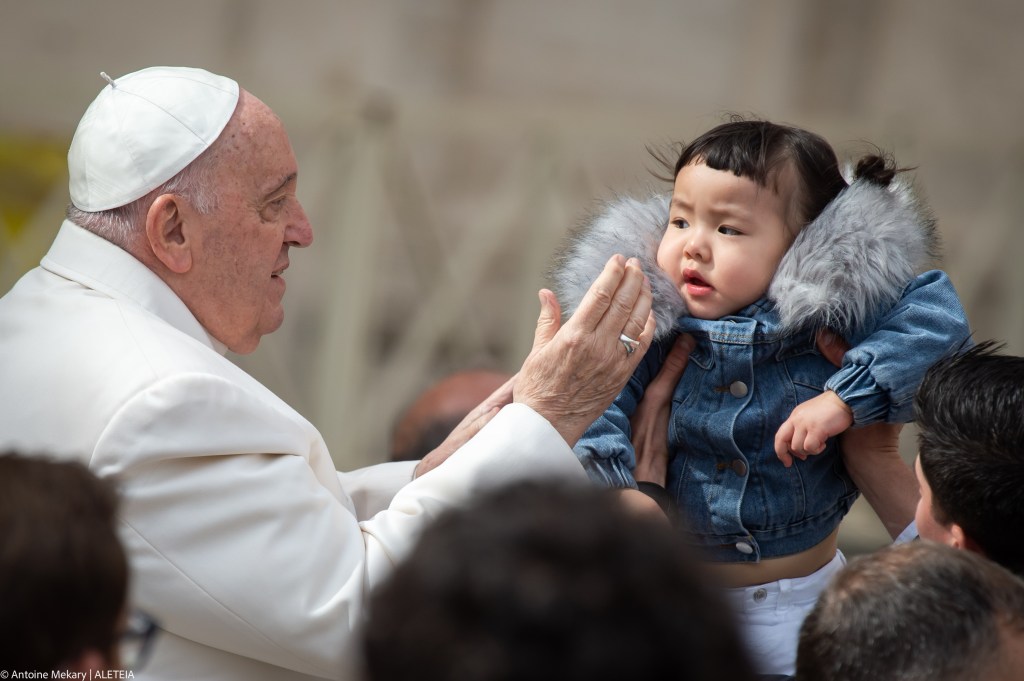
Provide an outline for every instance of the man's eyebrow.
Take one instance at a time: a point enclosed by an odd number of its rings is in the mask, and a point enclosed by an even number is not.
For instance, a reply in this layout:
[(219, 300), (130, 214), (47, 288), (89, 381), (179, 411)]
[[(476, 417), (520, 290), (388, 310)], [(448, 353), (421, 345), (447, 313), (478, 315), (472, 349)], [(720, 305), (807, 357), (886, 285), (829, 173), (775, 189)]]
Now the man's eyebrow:
[(278, 185), (269, 191), (265, 193), (265, 196), (271, 196), (279, 192), (284, 189), (287, 185), (293, 182), (297, 179), (297, 172), (293, 172), (284, 178), (284, 180)]

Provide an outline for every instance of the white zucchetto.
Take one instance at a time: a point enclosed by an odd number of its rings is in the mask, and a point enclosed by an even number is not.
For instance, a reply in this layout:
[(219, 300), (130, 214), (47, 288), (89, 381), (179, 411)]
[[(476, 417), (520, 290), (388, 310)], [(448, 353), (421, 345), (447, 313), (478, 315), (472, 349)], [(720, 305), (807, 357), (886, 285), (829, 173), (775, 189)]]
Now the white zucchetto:
[(234, 80), (199, 69), (183, 67), (151, 67), (112, 80), (104, 74), (109, 83), (87, 109), (75, 133), (68, 153), (69, 187), (72, 204), (84, 211), (95, 212), (125, 205), (143, 196), (173, 177), (193, 161), (218, 138), (235, 110), (239, 96), (239, 86)]

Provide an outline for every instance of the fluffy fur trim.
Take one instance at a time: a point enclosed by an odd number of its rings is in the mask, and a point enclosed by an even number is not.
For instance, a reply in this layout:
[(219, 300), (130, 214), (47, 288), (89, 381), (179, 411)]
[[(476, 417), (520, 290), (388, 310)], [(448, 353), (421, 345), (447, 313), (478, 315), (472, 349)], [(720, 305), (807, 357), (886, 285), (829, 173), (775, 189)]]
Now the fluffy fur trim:
[(876, 316), (897, 301), (907, 283), (937, 258), (938, 242), (934, 218), (914, 194), (909, 181), (898, 175), (887, 188), (862, 180), (856, 180), (830, 203), (816, 219), (804, 228), (783, 258), (768, 291), (768, 297), (775, 302), (783, 329), (794, 329), (807, 326), (828, 327), (855, 335), (873, 324)]
[(670, 333), (677, 318), (685, 312), (685, 305), (676, 286), (656, 264), (657, 250), (668, 221), (668, 195), (653, 194), (645, 200), (623, 197), (606, 202), (570, 233), (565, 244), (556, 254), (549, 275), (550, 286), (558, 298), (565, 317), (573, 313), (610, 258), (616, 254), (638, 258), (651, 283), (653, 296), (653, 304), (657, 325), (655, 338), (660, 338)]
[[(900, 296), (905, 285), (937, 256), (938, 242), (934, 219), (913, 193), (911, 184), (898, 175), (887, 188), (858, 179), (834, 199), (817, 219), (803, 229), (782, 260), (766, 295), (775, 303), (784, 329), (828, 326), (849, 337), (872, 325), (880, 311), (887, 310)], [(616, 253), (639, 259), (652, 284), (657, 329), (655, 339), (669, 335), (677, 318), (686, 313), (685, 304), (673, 282), (656, 265), (657, 250), (668, 221), (668, 195), (654, 194), (643, 200), (623, 196), (607, 202), (571, 232), (564, 246), (557, 253), (549, 273), (550, 285), (558, 297), (566, 316), (573, 313), (609, 258)]]

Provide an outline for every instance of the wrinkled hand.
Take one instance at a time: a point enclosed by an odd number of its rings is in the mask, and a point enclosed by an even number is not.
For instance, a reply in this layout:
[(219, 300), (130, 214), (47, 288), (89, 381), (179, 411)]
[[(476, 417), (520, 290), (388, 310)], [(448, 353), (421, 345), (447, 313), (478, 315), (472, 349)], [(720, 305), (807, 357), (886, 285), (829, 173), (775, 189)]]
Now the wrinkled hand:
[(653, 482), (662, 486), (666, 484), (668, 460), (668, 428), (672, 396), (688, 362), (689, 355), (697, 343), (690, 334), (683, 334), (677, 339), (654, 380), (648, 386), (631, 419), (632, 444), (635, 452), (636, 464), (633, 472), (635, 480)]
[[(650, 313), (652, 296), (649, 282), (634, 257), (626, 261), (620, 254), (610, 259), (569, 321), (562, 327), (560, 307), (553, 293), (545, 289), (540, 291), (541, 309), (532, 350), (523, 364), (514, 387), (514, 401), (524, 403), (549, 421), (571, 447), (575, 444), (589, 425), (601, 415), (619, 393), (650, 346), (655, 327), (654, 317)], [(639, 347), (629, 356), (619, 338), (620, 333), (639, 341)]]
[(443, 463), (448, 457), (480, 431), (498, 412), (504, 406), (512, 402), (513, 387), (516, 377), (514, 376), (505, 383), (476, 407), (460, 422), (440, 445), (425, 456), (416, 467), (414, 471), (414, 477), (418, 477)]
[(790, 416), (780, 427), (775, 438), (775, 450), (777, 456), (787, 468), (793, 464), (793, 455), (803, 460), (808, 456), (819, 454), (824, 450), (827, 438), (844, 433), (854, 422), (852, 409), (831, 390), (826, 392), (800, 404), (794, 409)]

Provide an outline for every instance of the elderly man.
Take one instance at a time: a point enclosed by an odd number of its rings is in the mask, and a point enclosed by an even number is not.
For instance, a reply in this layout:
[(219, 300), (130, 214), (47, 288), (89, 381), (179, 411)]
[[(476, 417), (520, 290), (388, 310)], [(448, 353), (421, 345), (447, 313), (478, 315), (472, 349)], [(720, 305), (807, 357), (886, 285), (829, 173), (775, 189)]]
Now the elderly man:
[(143, 677), (170, 679), (281, 679), (348, 678), (354, 630), (362, 620), (364, 600), (430, 519), (479, 488), (526, 477), (586, 478), (570, 447), (620, 390), (649, 345), (653, 330), (649, 286), (636, 262), (612, 257), (580, 310), (562, 327), (555, 297), (545, 290), (533, 349), (508, 396), (500, 393), (473, 413), (447, 442), (420, 463), (393, 463), (347, 474), (335, 472), (322, 437), (308, 421), (223, 356), (226, 350), (247, 354), (280, 325), (290, 249), (310, 246), (313, 231), (296, 196), (298, 168), (282, 123), (265, 104), (230, 79), (196, 69), (155, 67), (110, 80), (85, 113), (68, 152), (72, 206), (49, 252), (0, 302), (0, 448), (50, 452), (87, 463), (99, 476), (118, 478), (124, 498), (120, 525), (135, 574), (133, 599), (160, 620), (165, 632)]

